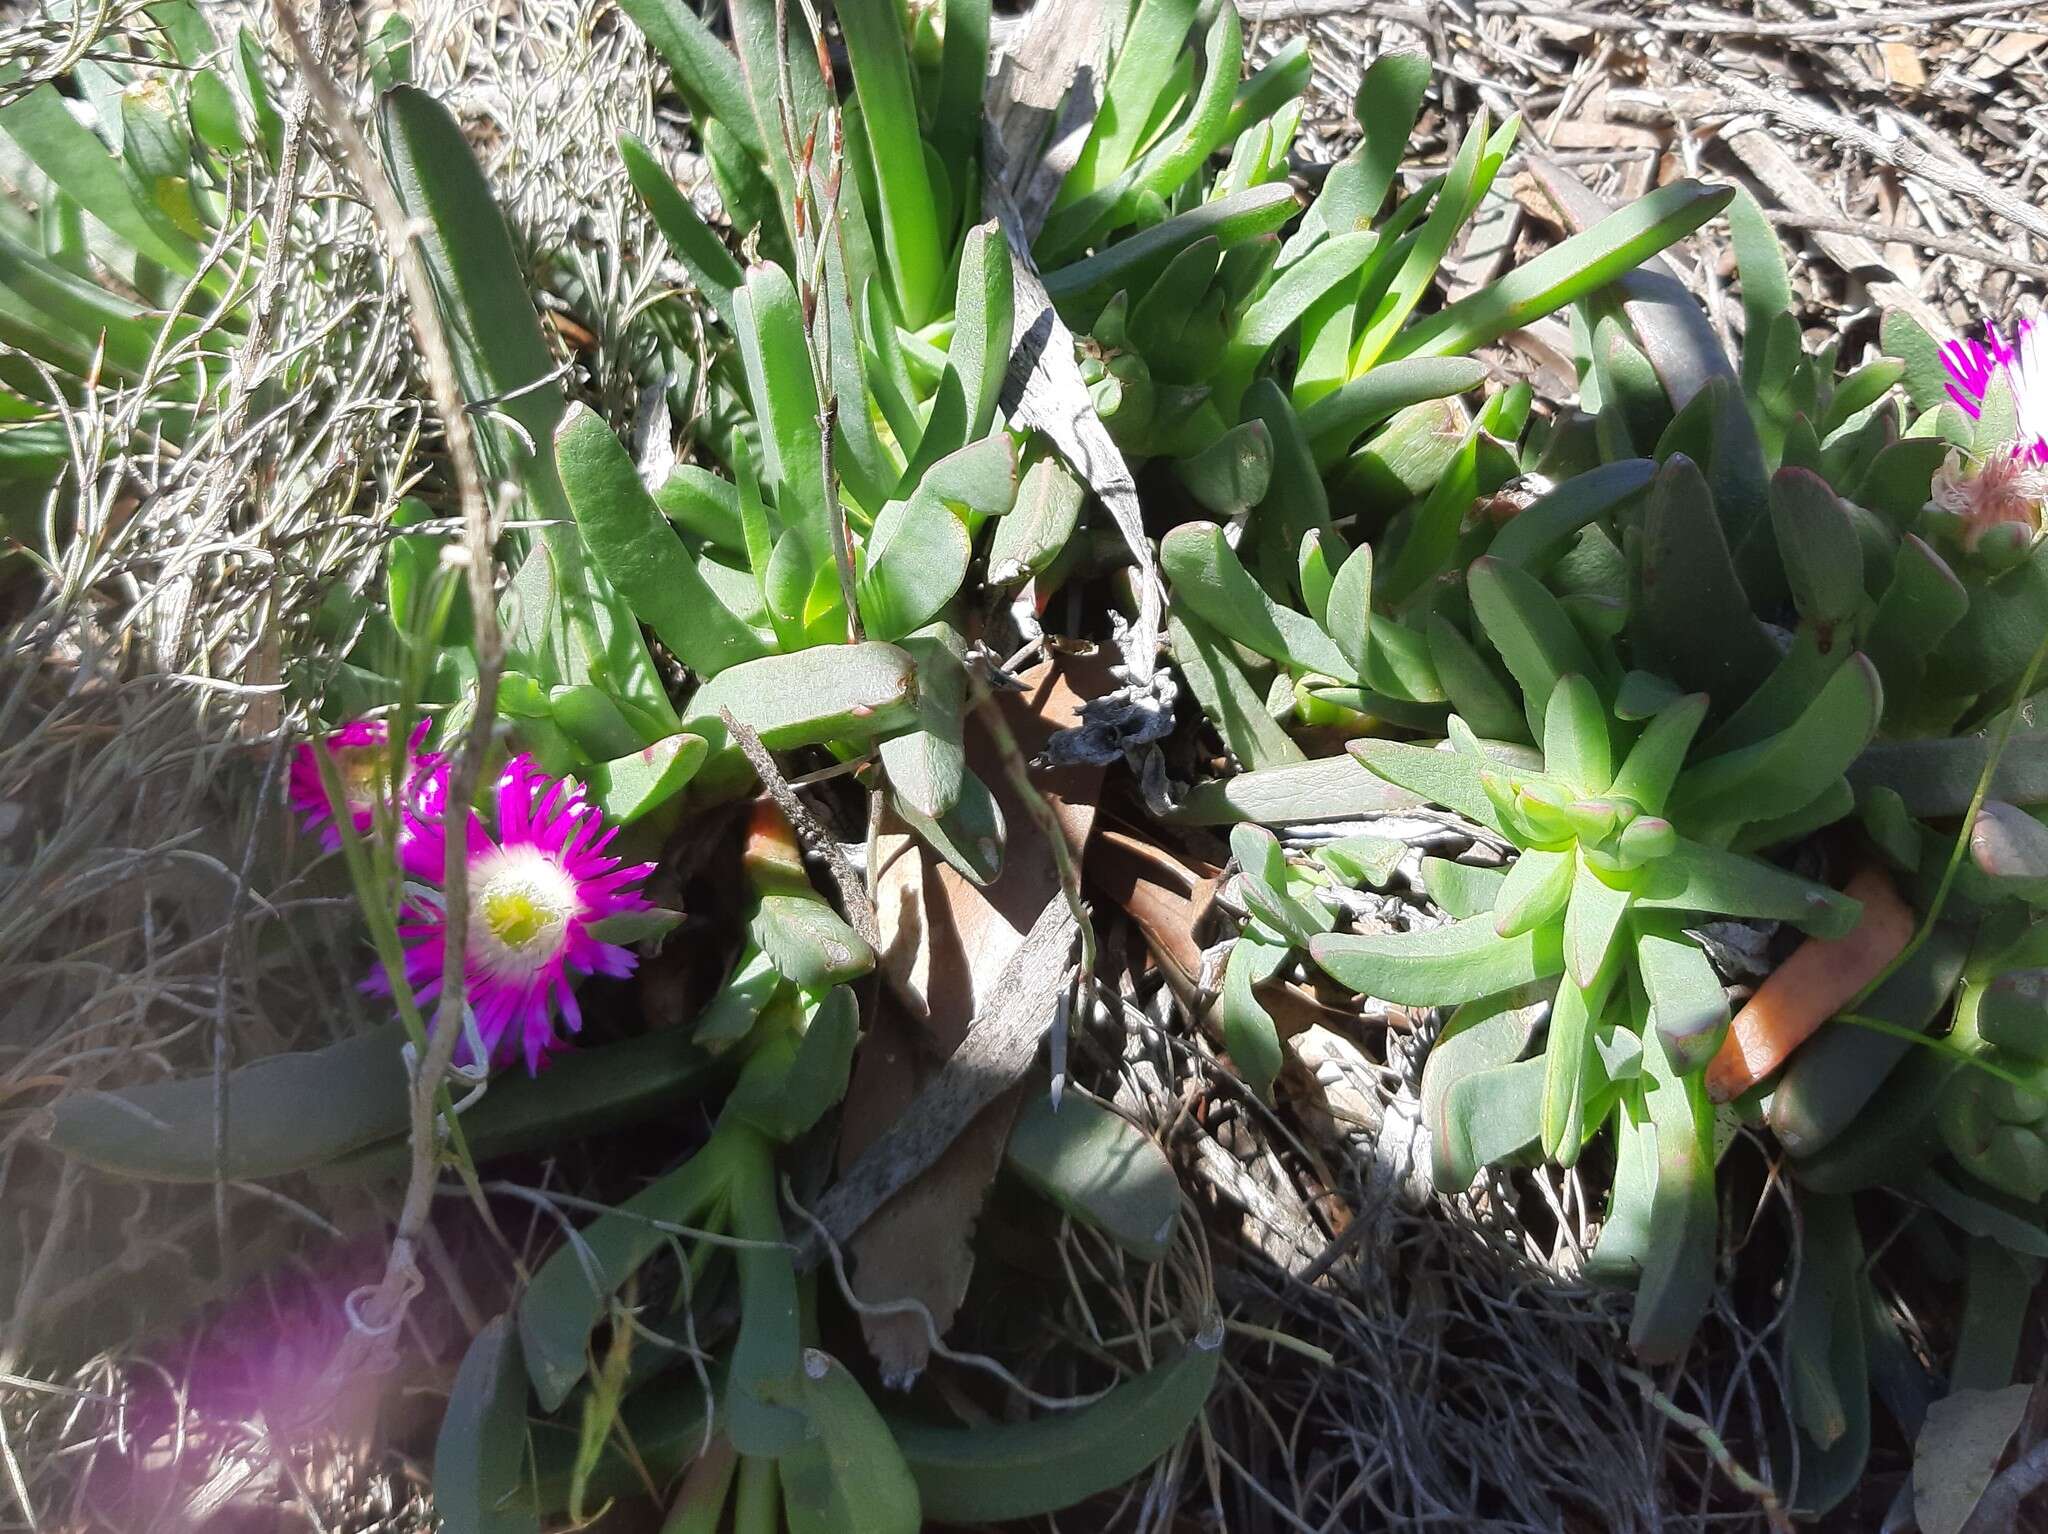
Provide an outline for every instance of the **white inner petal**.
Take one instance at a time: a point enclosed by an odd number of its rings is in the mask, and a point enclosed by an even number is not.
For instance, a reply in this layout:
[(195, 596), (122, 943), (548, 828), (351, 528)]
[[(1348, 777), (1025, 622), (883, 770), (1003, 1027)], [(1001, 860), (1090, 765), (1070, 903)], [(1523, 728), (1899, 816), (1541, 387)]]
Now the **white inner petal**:
[(2015, 361), (2009, 371), (2013, 388), (2020, 442), (2024, 444), (2037, 440), (2048, 440), (2048, 322), (2037, 322), (2029, 327), (2017, 344)]
[(580, 907), (576, 881), (544, 851), (527, 845), (489, 852), (472, 866), (472, 898), (471, 949), (494, 977), (524, 980), (557, 956), (564, 945), (567, 926)]

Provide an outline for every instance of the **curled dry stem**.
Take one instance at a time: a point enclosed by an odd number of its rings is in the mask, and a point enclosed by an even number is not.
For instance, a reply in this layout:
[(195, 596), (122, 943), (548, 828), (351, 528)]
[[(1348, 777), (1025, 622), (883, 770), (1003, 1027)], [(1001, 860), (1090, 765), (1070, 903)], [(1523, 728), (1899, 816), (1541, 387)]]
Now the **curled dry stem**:
[[(441, 417), (460, 509), (476, 651), (476, 697), (465, 740), (452, 761), (444, 808), (464, 815), (475, 796), (492, 733), (503, 646), (497, 622), (490, 510), (477, 449), (449, 341), (410, 222), (354, 118), (349, 102), (310, 42), (291, 0), (273, 0), (273, 9), (305, 84), (370, 204), (403, 280), (436, 411)], [(350, 1312), (356, 1340), (374, 1346), (395, 1332), (421, 1282), (413, 1254), (432, 1205), (439, 1142), (435, 1125), (456, 1042), (462, 1036), (466, 992), (464, 968), (468, 911), (466, 837), (450, 836), (444, 878), (447, 907), (442, 987), (427, 1050), (413, 1077), (411, 1107), (412, 1165), (384, 1280)]]

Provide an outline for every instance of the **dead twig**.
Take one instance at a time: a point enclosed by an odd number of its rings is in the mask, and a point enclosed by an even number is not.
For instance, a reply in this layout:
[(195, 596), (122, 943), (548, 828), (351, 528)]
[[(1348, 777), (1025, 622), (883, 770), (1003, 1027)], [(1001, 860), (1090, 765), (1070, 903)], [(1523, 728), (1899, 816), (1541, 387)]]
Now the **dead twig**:
[(1899, 241), (1942, 254), (1983, 263), (2048, 282), (2048, 264), (2023, 259), (1972, 240), (1939, 235), (1917, 227), (1877, 220), (1834, 217), (1807, 212), (1766, 208), (1766, 215), (1773, 224), (1790, 229), (1856, 236), (1872, 241)]
[[(818, 1225), (836, 1241), (846, 1242), (885, 1202), (938, 1160), (983, 1109), (1020, 1079), (1034, 1058), (1063, 989), (1077, 929), (1064, 896), (1050, 900), (997, 980), (994, 1007), (976, 1020), (962, 1044), (894, 1124), (856, 1159), (815, 1207)], [(825, 1245), (815, 1232), (797, 1249), (800, 1266), (806, 1269), (825, 1257)]]
[[(476, 659), (475, 701), (466, 738), (451, 765), (443, 813), (466, 814), (475, 797), (492, 734), (503, 644), (497, 621), (490, 509), (481, 465), (451, 346), (411, 222), (357, 124), (338, 83), (312, 48), (291, 0), (273, 0), (273, 9), (302, 77), (376, 217), (407, 290), (413, 331), (424, 360), (434, 406), (442, 422), (460, 510)], [(432, 1206), (439, 1142), (436, 1126), (439, 1098), (465, 1023), (468, 902), (466, 837), (449, 836), (443, 882), (446, 902), (442, 984), (427, 1050), (413, 1074), (410, 1130), (412, 1165), (384, 1279), (349, 1309), (358, 1329), (350, 1338), (364, 1347), (389, 1343), (422, 1283), (414, 1253)]]
[(1674, 62), (1690, 78), (1724, 93), (1743, 111), (1760, 113), (1809, 135), (1827, 138), (1902, 172), (1977, 202), (1995, 215), (2040, 238), (2048, 241), (2048, 215), (1968, 166), (1943, 159), (1917, 144), (1888, 140), (1850, 118), (1785, 93), (1767, 91), (1683, 49), (1673, 49)]
[(760, 779), (765, 790), (789, 820), (806, 845), (825, 860), (854, 929), (871, 948), (880, 950), (881, 938), (876, 911), (864, 878), (851, 864), (842, 849), (784, 777), (756, 731), (721, 706), (720, 718)]

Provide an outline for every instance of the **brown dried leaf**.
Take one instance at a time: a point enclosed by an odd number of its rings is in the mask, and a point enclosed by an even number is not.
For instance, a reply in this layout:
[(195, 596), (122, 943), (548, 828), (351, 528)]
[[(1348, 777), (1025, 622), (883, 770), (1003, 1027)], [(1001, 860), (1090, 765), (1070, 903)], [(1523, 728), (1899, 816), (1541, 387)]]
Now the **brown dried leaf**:
[[(968, 765), (987, 783), (1002, 809), (1009, 837), (1002, 874), (984, 889), (969, 883), (896, 824), (885, 822), (878, 844), (877, 912), (883, 938), (881, 961), (887, 991), (857, 1061), (841, 1124), (840, 1165), (845, 1168), (898, 1119), (965, 1037), (972, 1020), (990, 1007), (998, 978), (1060, 886), (1056, 861), (1008, 779), (1000, 757), (983, 730), (969, 727)], [(934, 1164), (875, 1213), (850, 1244), (856, 1293), (866, 1304), (919, 1301), (941, 1334), (948, 1330), (971, 1276), (973, 1226), (999, 1164), (1022, 1087), (993, 1100)], [(1029, 756), (1054, 732), (1076, 722), (1081, 701), (1115, 684), (1100, 660), (1063, 657), (1025, 673), (1023, 691), (998, 700), (1021, 749)], [(906, 1389), (929, 1362), (930, 1336), (919, 1314), (864, 1315), (862, 1327), (887, 1384)], [(1031, 781), (1048, 799), (1077, 860), (1087, 844), (1102, 774), (1098, 767), (1036, 770)]]

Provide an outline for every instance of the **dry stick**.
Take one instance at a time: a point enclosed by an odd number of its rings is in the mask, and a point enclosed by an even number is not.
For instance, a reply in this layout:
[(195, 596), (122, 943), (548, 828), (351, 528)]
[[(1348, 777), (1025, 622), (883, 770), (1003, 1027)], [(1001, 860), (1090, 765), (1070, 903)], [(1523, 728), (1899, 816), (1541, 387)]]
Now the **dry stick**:
[[(405, 284), (414, 334), (425, 362), (431, 395), (442, 422), (461, 513), (476, 658), (476, 697), (467, 735), (451, 766), (442, 812), (466, 815), (476, 793), (491, 737), (502, 654), (496, 609), (489, 505), (470, 420), (428, 270), (413, 237), (412, 225), (358, 127), (339, 86), (309, 45), (291, 0), (273, 0), (273, 9), (303, 77), (370, 205)], [(444, 875), (445, 905), (442, 986), (427, 1051), (413, 1077), (410, 1108), (411, 1170), (384, 1278), (361, 1299), (351, 1295), (352, 1342), (366, 1347), (395, 1333), (422, 1282), (413, 1253), (432, 1207), (438, 1150), (435, 1107), (457, 1043), (464, 1033), (466, 932), (469, 915), (466, 837), (448, 836)]]
[(1680, 1407), (1659, 1388), (1649, 1376), (1624, 1364), (1617, 1372), (1637, 1386), (1655, 1409), (1669, 1421), (1691, 1434), (1706, 1450), (1723, 1473), (1736, 1488), (1755, 1499), (1772, 1530), (1790, 1531), (1793, 1525), (1776, 1492), (1743, 1466), (1735, 1457), (1712, 1424)]
[[(968, 675), (975, 702), (1012, 785), (1051, 850), (1059, 878), (1061, 891), (1082, 939), (1077, 989), (1081, 1015), (1084, 1020), (1092, 1013), (1096, 951), (1094, 935), (1082, 893), (1078, 867), (1055, 812), (1031, 779), (1026, 759), (978, 669), (969, 666)], [(1064, 1019), (1059, 1019), (1052, 1028), (1051, 1101), (1056, 1110), (1064, 1088), (1066, 1048)]]
[(1972, 169), (1943, 160), (1922, 147), (1902, 141), (1890, 142), (1848, 117), (1790, 96), (1774, 94), (1724, 71), (1682, 48), (1672, 49), (1674, 60), (1687, 77), (1724, 93), (1744, 110), (1765, 114), (1810, 135), (1834, 139), (1908, 175), (1977, 201), (1996, 215), (2044, 240), (2048, 240), (2048, 216)]
[(864, 878), (851, 864), (836, 841), (789, 784), (755, 730), (735, 717), (728, 708), (721, 707), (719, 716), (775, 803), (783, 811), (807, 846), (823, 856), (856, 932), (872, 949), (880, 950), (881, 942), (877, 915)]
[(1524, 0), (1480, 0), (1478, 13), (1552, 19), (1604, 32), (1659, 32), (1683, 34), (1715, 34), (1746, 38), (1770, 37), (1855, 45), (1874, 40), (1879, 32), (1964, 18), (1994, 16), (2003, 11), (2022, 12), (2025, 0), (1960, 0), (1956, 3), (1871, 16), (1845, 11), (1832, 23), (1813, 20), (1763, 21), (1734, 15), (1628, 16), (1564, 6), (1549, 6)]
[(1766, 217), (1774, 224), (1793, 229), (1855, 236), (1874, 241), (1898, 241), (1929, 250), (2013, 271), (2041, 280), (2048, 280), (2048, 265), (2019, 258), (1966, 239), (1943, 236), (1922, 229), (1879, 220), (1832, 217), (1787, 210), (1765, 209)]
[[(939, 1159), (984, 1107), (1014, 1084), (1031, 1064), (1064, 985), (1067, 963), (1077, 934), (1072, 913), (1062, 897), (1050, 900), (998, 978), (990, 1009), (974, 1021), (960, 1047), (885, 1133), (862, 1153), (815, 1205), (818, 1224), (835, 1240), (844, 1243), (888, 1200)], [(798, 1268), (805, 1271), (826, 1256), (824, 1243), (815, 1232), (797, 1247)]]

